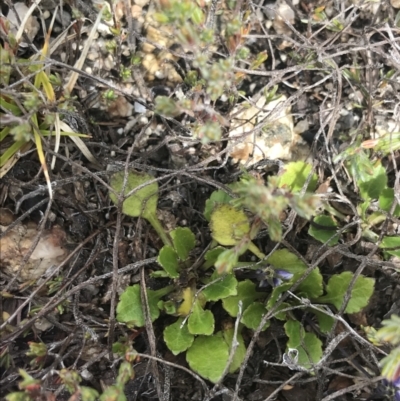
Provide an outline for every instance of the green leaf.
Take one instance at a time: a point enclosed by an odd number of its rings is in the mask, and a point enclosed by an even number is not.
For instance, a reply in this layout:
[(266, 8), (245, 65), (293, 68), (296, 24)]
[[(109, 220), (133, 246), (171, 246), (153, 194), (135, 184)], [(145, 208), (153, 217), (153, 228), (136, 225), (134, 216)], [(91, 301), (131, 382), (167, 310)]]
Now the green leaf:
[(188, 320), (188, 329), (191, 334), (196, 335), (210, 335), (213, 333), (215, 324), (214, 317), (210, 310), (204, 310), (197, 299), (194, 304), (192, 312)]
[(99, 397), (99, 393), (94, 389), (90, 387), (83, 386), (79, 386), (81, 393), (81, 395), (82, 401), (96, 401)]
[(5, 400), (8, 401), (31, 401), (32, 399), (29, 394), (23, 391), (19, 391), (17, 392), (13, 392), (5, 396)]
[[(274, 268), (285, 270), (294, 275), (290, 282), (291, 283), (296, 282), (308, 268), (306, 264), (301, 261), (297, 256), (286, 249), (281, 249), (274, 252), (267, 260)], [(309, 298), (314, 298), (323, 294), (323, 279), (321, 274), (319, 268), (315, 268), (304, 281), (300, 284), (296, 290), (296, 292), (301, 296)], [(268, 308), (271, 307), (269, 301), (268, 303)]]
[[(154, 112), (157, 114), (162, 115), (168, 117), (175, 117), (182, 113), (182, 111), (178, 104), (172, 99), (166, 96), (157, 96), (155, 100), (155, 107)], [(158, 14), (161, 15), (163, 14)]]
[(208, 220), (206, 221), (210, 221), (211, 215), (212, 212), (217, 204), (221, 204), (224, 203), (228, 204), (233, 198), (228, 194), (225, 192), (221, 190), (217, 190), (212, 193), (209, 199), (206, 200), (204, 212), (204, 217)]
[(298, 365), (302, 366), (309, 369), (321, 359), (323, 353), (322, 350), (322, 343), (317, 337), (314, 333), (306, 333), (301, 325), (298, 321), (288, 320), (284, 326), (286, 334), (289, 338), (287, 345), (288, 348), (297, 349), (298, 351)]
[(174, 355), (178, 355), (180, 353), (185, 351), (192, 345), (194, 340), (194, 336), (190, 333), (186, 324), (182, 327), (183, 318), (179, 318), (176, 322), (168, 326), (164, 330), (164, 340), (167, 346)]
[(222, 245), (227, 246), (233, 246), (237, 244), (242, 240), (244, 236), (248, 235), (250, 231), (250, 222), (244, 211), (237, 209), (230, 205), (226, 204), (221, 204), (216, 206), (211, 214), (210, 225), (212, 238)]
[[(323, 293), (323, 278), (318, 267), (316, 267), (303, 282), (299, 285), (295, 291), (300, 297), (309, 298), (309, 299), (321, 296)], [(291, 280), (291, 282), (296, 282), (304, 273), (296, 273)]]
[(158, 256), (157, 261), (163, 268), (167, 273), (169, 277), (174, 278), (179, 278), (179, 264), (178, 255), (174, 249), (170, 245), (165, 245), (160, 251)]
[(282, 321), (286, 321), (288, 320), (288, 316), (290, 316), (288, 309), (289, 308), (293, 308), (293, 305), (290, 304), (286, 302), (282, 302), (278, 307), (275, 312), (273, 317), (277, 319)]
[(177, 310), (178, 315), (181, 316), (186, 316), (190, 313), (195, 297), (195, 288), (192, 286), (188, 286), (190, 287), (183, 288), (181, 294), (181, 298), (182, 296), (181, 302)]
[(215, 271), (211, 277), (210, 281), (213, 281), (219, 278), (219, 280), (212, 284), (206, 287), (202, 292), (205, 297), (207, 301), (217, 301), (226, 297), (231, 296), (237, 295), (237, 287), (238, 283), (236, 277), (232, 274), (226, 274), (223, 278)]
[(326, 334), (330, 332), (335, 322), (335, 319), (327, 314), (314, 309), (309, 309), (310, 312), (315, 314), (317, 318), (319, 327), (322, 333)]
[[(290, 189), (294, 193), (301, 191), (306, 182), (308, 177), (311, 173), (312, 169), (312, 165), (301, 161), (288, 163), (285, 167), (284, 172), (279, 178), (279, 187), (284, 188)], [(318, 181), (317, 174), (313, 173), (312, 177), (306, 191), (312, 192), (316, 189)]]
[(280, 298), (283, 293), (290, 289), (293, 284), (290, 282), (286, 282), (274, 288), (269, 298), (266, 306), (268, 310), (271, 310), (276, 303)]
[(124, 388), (122, 387), (124, 386), (112, 385), (105, 389), (99, 399), (99, 401), (107, 401), (111, 400), (116, 401), (127, 401), (127, 399), (124, 393)]
[[(232, 362), (229, 368), (229, 373), (233, 373), (238, 370), (243, 362), (246, 353), (246, 349), (243, 337), (240, 332), (238, 332), (236, 338), (237, 343), (237, 347), (234, 354)], [(227, 329), (222, 332), (224, 338), (229, 347), (229, 353), (231, 352), (232, 342), (234, 334), (234, 328), (232, 327)]]
[(216, 247), (206, 252), (205, 257), (205, 262), (202, 267), (206, 270), (215, 265), (216, 262), (219, 256), (222, 252), (226, 251), (226, 248), (219, 246)]
[(298, 273), (302, 273), (307, 269), (307, 265), (293, 253), (286, 249), (281, 249), (276, 251), (268, 257), (266, 261), (273, 266), (278, 269), (286, 270), (293, 274)]
[(230, 316), (235, 317), (237, 316), (239, 310), (238, 303), (240, 301), (242, 301), (242, 305), (243, 311), (247, 309), (255, 300), (265, 297), (264, 293), (257, 292), (255, 284), (249, 280), (245, 280), (238, 283), (237, 290), (237, 295), (228, 297), (222, 300), (223, 308), (228, 312)]
[[(151, 184), (146, 186), (127, 198), (123, 203), (122, 212), (127, 215), (134, 217), (142, 216), (146, 218), (150, 215), (154, 215), (156, 212), (158, 197), (158, 182), (154, 182)], [(127, 182), (124, 193), (124, 196), (134, 189), (154, 179), (151, 175), (144, 173), (134, 171), (130, 171), (128, 174)], [(121, 171), (116, 173), (111, 176), (110, 183), (111, 187), (119, 194), (122, 190), (124, 180), (125, 172)], [(110, 199), (117, 205), (117, 196), (112, 192), (110, 192)]]
[(239, 256), (237, 250), (234, 248), (230, 248), (232, 249), (227, 249), (220, 253), (217, 260), (214, 265), (215, 265), (216, 270), (219, 275), (226, 274), (228, 274), (232, 272), (234, 267), (237, 265)]
[[(308, 232), (312, 237), (321, 242), (325, 244), (330, 240), (328, 244), (329, 246), (333, 246), (337, 244), (340, 238), (336, 234), (336, 230), (337, 226), (335, 220), (330, 216), (319, 215), (314, 218), (314, 222), (319, 225), (326, 227), (326, 229), (310, 224)], [(332, 226), (332, 230), (328, 229)]]
[(272, 241), (279, 242), (282, 240), (282, 225), (279, 219), (274, 216), (270, 216), (268, 220), (267, 219), (269, 237), (270, 237)]
[(387, 186), (387, 176), (385, 168), (379, 163), (375, 164), (373, 168), (372, 175), (365, 176), (363, 181), (358, 181), (357, 184), (359, 185), (360, 193), (361, 197), (366, 200), (371, 199), (378, 199), (382, 192)]
[(170, 232), (173, 243), (175, 249), (177, 254), (182, 261), (184, 261), (188, 258), (190, 251), (194, 248), (195, 244), (195, 236), (189, 228), (185, 227), (179, 227)]
[[(120, 299), (117, 305), (117, 320), (122, 323), (126, 323), (134, 325), (136, 327), (143, 327), (145, 324), (140, 292), (140, 284), (135, 284), (135, 285), (127, 287), (125, 291), (121, 294)], [(160, 312), (157, 306), (159, 298), (155, 293), (155, 291), (147, 290), (147, 294), (151, 320), (153, 323), (159, 316)]]
[(188, 350), (186, 354), (186, 359), (191, 369), (204, 378), (209, 380), (215, 384), (221, 377), (229, 358), (229, 346), (223, 338), (221, 332), (212, 336), (200, 336), (195, 339), (192, 346)]
[[(400, 257), (400, 238), (399, 236), (386, 236), (382, 238), (382, 241), (379, 246), (380, 248), (385, 250), (388, 254), (395, 256)], [(392, 250), (388, 250), (384, 248), (397, 248), (395, 247), (399, 248), (399, 249)]]
[(203, 24), (205, 20), (204, 15), (200, 7), (195, 6), (191, 17), (194, 23), (197, 25)]
[[(327, 294), (316, 299), (317, 302), (324, 303), (331, 303), (339, 310), (343, 303), (344, 297), (349, 287), (349, 285), (353, 277), (353, 273), (347, 271), (340, 274), (334, 275), (329, 279), (326, 289)], [(357, 279), (352, 291), (350, 300), (345, 310), (346, 313), (355, 313), (360, 311), (368, 304), (369, 300), (373, 293), (375, 280), (361, 275)]]
[[(255, 330), (257, 329), (263, 317), (267, 312), (266, 308), (264, 303), (258, 302), (253, 302), (244, 312), (241, 321), (247, 328)], [(266, 330), (269, 326), (271, 322), (267, 321), (262, 330)]]
[[(390, 188), (385, 188), (381, 193), (379, 197), (379, 207), (387, 212), (389, 212), (393, 202), (395, 198), (394, 195), (394, 189)], [(394, 211), (393, 215), (397, 217), (400, 217), (400, 205), (398, 204), (397, 204)]]

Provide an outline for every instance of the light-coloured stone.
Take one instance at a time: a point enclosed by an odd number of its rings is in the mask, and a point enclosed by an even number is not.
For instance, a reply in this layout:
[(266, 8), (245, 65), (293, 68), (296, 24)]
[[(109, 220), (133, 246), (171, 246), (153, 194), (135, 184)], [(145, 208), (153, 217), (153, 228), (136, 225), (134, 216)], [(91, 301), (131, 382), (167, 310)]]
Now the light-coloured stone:
[(252, 105), (241, 104), (235, 108), (231, 114), (231, 118), (232, 124), (229, 136), (232, 140), (229, 144), (235, 144), (230, 153), (234, 161), (243, 164), (252, 165), (262, 160), (274, 160), (278, 159), (287, 160), (304, 160), (304, 155), (309, 151), (309, 147), (301, 137), (295, 133), (292, 116), (290, 113), (290, 107), (285, 104), (287, 100), (286, 96), (281, 96), (273, 100), (266, 104), (266, 97), (263, 95)]
[[(68, 252), (64, 246), (66, 241), (66, 233), (60, 226), (55, 226), (49, 230), (44, 230), (36, 247), (28, 260), (23, 266), (18, 277), (20, 281), (36, 280), (50, 268), (59, 264), (67, 256)], [(19, 269), (38, 232), (36, 225), (32, 224), (26, 225), (22, 224), (18, 224), (11, 229), (0, 240), (0, 267), (7, 275), (14, 276)], [(3, 232), (8, 228), (4, 226), (0, 226), (0, 231)]]
[(287, 24), (286, 21), (291, 24), (294, 24), (295, 20), (295, 15), (292, 9), (285, 3), (280, 3), (276, 9), (276, 13), (275, 17), (273, 21), (273, 26), (277, 34), (288, 35), (289, 37), (292, 33), (292, 31)]
[(150, 0), (134, 0), (135, 5), (137, 5), (141, 7), (143, 7), (149, 4), (150, 2)]

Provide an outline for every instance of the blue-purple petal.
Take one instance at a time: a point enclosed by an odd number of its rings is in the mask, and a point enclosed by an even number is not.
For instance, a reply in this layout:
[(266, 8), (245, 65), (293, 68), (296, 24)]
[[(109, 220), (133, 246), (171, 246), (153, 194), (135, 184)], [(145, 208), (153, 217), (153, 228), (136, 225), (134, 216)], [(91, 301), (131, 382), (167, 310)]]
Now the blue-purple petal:
[(276, 275), (285, 280), (290, 280), (293, 276), (293, 274), (285, 270), (277, 269), (276, 268), (275, 273)]

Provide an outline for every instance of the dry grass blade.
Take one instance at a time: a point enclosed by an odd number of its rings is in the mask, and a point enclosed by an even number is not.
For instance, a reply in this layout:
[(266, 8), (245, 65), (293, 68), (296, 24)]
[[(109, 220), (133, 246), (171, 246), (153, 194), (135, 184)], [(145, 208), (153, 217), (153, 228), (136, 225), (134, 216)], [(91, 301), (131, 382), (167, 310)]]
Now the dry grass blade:
[[(99, 13), (90, 33), (82, 52), (74, 67), (76, 69), (81, 70), (83, 66), (88, 52), (91, 46), (95, 36), (97, 32), (97, 28), (101, 20), (103, 12), (103, 7), (99, 12)], [(64, 86), (65, 93), (71, 93), (75, 85), (79, 75), (79, 72), (73, 71), (68, 81)]]
[[(85, 157), (92, 163), (97, 166), (100, 166), (98, 162), (94, 156), (92, 154), (80, 137), (71, 135), (69, 137), (77, 146)], [(60, 129), (66, 132), (75, 132), (68, 124), (62, 121), (59, 121), (59, 125)]]
[(5, 160), (6, 160), (4, 164), (0, 166), (0, 178), (4, 177), (12, 167), (16, 164), (20, 157), (20, 154), (23, 153), (27, 152), (32, 146), (32, 142), (27, 142), (23, 143), (23, 141), (19, 141), (15, 143), (15, 147), (16, 149), (14, 153), (12, 147), (9, 148), (10, 153), (13, 152), (12, 156), (8, 157), (6, 153), (3, 154)]
[(36, 0), (31, 6), (28, 10), (23, 19), (21, 22), (21, 24), (17, 32), (16, 37), (17, 42), (21, 39), (24, 32), (25, 26), (27, 23), (32, 14), (35, 9), (41, 2), (41, 0)]

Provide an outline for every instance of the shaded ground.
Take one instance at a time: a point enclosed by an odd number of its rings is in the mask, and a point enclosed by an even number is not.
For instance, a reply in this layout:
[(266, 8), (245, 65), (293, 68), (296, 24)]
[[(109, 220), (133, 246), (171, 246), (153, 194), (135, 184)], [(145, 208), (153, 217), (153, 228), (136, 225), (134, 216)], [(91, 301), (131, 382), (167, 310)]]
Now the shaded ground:
[[(35, 150), (27, 151), (1, 180), (1, 224), (10, 230), (21, 225), (34, 227), (28, 249), (37, 236), (55, 235), (51, 230), (56, 224), (66, 232), (56, 238), (54, 248), (64, 250), (55, 256), (54, 268), (32, 283), (27, 274), (22, 281), (9, 272), (1, 272), (2, 306), (0, 393), (3, 397), (16, 389), (19, 378), (18, 369), (23, 368), (36, 378), (43, 379), (42, 400), (49, 391), (58, 400), (69, 399), (54, 372), (62, 368), (75, 369), (84, 377), (83, 383), (99, 390), (115, 381), (120, 360), (111, 351), (112, 344), (122, 336), (129, 339), (140, 356), (135, 364), (135, 378), (126, 385), (127, 400), (279, 400), (283, 401), (392, 399), (380, 381), (378, 361), (383, 357), (372, 345), (360, 342), (357, 335), (366, 338), (361, 326), (379, 327), (382, 320), (400, 312), (399, 259), (384, 259), (373, 243), (360, 238), (354, 226), (345, 243), (326, 249), (307, 234), (309, 222), (289, 213), (283, 221), (285, 236), (282, 246), (300, 254), (309, 265), (317, 263), (326, 281), (332, 274), (350, 271), (376, 279), (375, 292), (369, 306), (357, 314), (342, 316), (348, 327), (341, 322), (330, 336), (323, 335), (307, 312), (292, 311), (301, 322), (320, 336), (325, 349), (338, 334), (349, 331), (350, 335), (331, 351), (325, 365), (315, 376), (289, 369), (282, 361), (287, 339), (281, 322), (275, 319), (267, 331), (255, 334), (251, 329), (244, 332), (245, 341), (251, 350), (240, 373), (230, 374), (216, 387), (192, 374), (183, 355), (173, 356), (163, 342), (162, 330), (172, 319), (167, 314), (143, 329), (129, 330), (114, 319), (118, 296), (128, 284), (139, 283), (155, 290), (166, 284), (166, 279), (154, 279), (148, 274), (159, 269), (155, 259), (162, 243), (151, 227), (143, 220), (124, 217), (109, 199), (107, 182), (111, 173), (128, 167), (152, 173), (160, 183), (159, 216), (165, 227), (188, 226), (197, 236), (193, 259), (199, 260), (211, 240), (208, 224), (203, 215), (205, 202), (214, 189), (224, 189), (244, 172), (229, 158), (228, 126), (223, 126), (223, 140), (206, 144), (191, 135), (191, 122), (203, 123), (201, 113), (168, 118), (153, 114), (156, 95), (169, 95), (175, 100), (178, 88), (190, 99), (202, 98), (206, 105), (207, 95), (184, 84), (174, 75), (192, 69), (191, 53), (181, 54), (168, 43), (163, 44), (179, 54), (173, 73), (163, 71), (165, 54), (154, 46), (156, 40), (135, 16), (127, 17), (122, 1), (115, 6), (115, 23), (136, 32), (135, 36), (100, 34), (92, 47), (73, 92), (75, 109), (63, 115), (66, 122), (78, 132), (90, 133), (91, 138), (83, 140), (95, 159), (89, 162), (71, 140), (63, 140), (59, 152), (55, 154), (52, 141), (44, 141), (48, 162), (56, 155), (55, 168), (49, 173), (54, 190), (51, 201)], [(400, 40), (396, 2), (298, 2), (284, 18), (271, 19), (279, 6), (274, 4), (238, 3), (235, 12), (250, 15), (246, 21), (249, 32), (242, 39), (253, 55), (266, 51), (269, 57), (257, 71), (244, 62), (236, 63), (235, 72), (245, 71), (246, 77), (232, 93), (239, 89), (249, 98), (265, 87), (269, 91), (278, 84), (278, 92), (288, 97), (296, 127), (300, 121), (307, 122), (300, 133), (310, 147), (306, 158), (314, 164), (320, 182), (342, 197), (342, 212), (353, 222), (358, 220), (359, 193), (343, 167), (333, 164), (332, 158), (352, 144), (359, 134), (364, 140), (382, 132), (399, 131), (400, 71)], [(73, 39), (64, 41), (50, 57), (49, 66), (64, 79), (79, 55), (74, 49), (83, 47), (97, 14), (90, 2), (65, 1), (64, 12), (77, 22), (68, 30)], [(142, 63), (131, 68), (132, 42), (153, 44), (151, 66), (160, 63), (161, 80)], [(383, 159), (391, 187), (399, 190), (399, 152)], [(48, 351), (41, 364), (30, 366), (31, 358), (26, 355), (29, 342), (44, 342)], [(265, 178), (279, 170), (279, 162), (244, 166), (250, 173)], [(398, 235), (398, 220), (394, 216), (376, 229), (378, 234)], [(275, 248), (264, 227), (254, 242), (267, 254)], [(225, 102), (219, 101), (211, 106), (230, 121), (231, 107)], [(228, 52), (221, 35), (212, 57), (224, 57)], [(104, 93), (111, 88), (125, 95), (114, 101), (104, 101)], [(131, 69), (133, 78), (123, 83), (120, 66)], [(100, 43), (113, 39), (116, 43), (112, 52), (103, 51)], [(225, 22), (217, 14), (216, 30), (223, 33)], [(213, 308), (214, 315), (225, 318), (223, 309), (217, 303)], [(44, 39), (39, 33), (32, 41), (40, 49)], [(28, 57), (35, 52), (29, 45), (20, 56)], [(76, 20), (73, 10), (79, 10), (87, 19)], [(216, 10), (226, 10), (226, 5), (215, 1)], [(147, 106), (147, 112), (138, 111), (141, 103)], [(146, 5), (141, 11), (145, 14), (151, 6)], [(342, 24), (341, 29), (335, 29), (335, 22)]]

